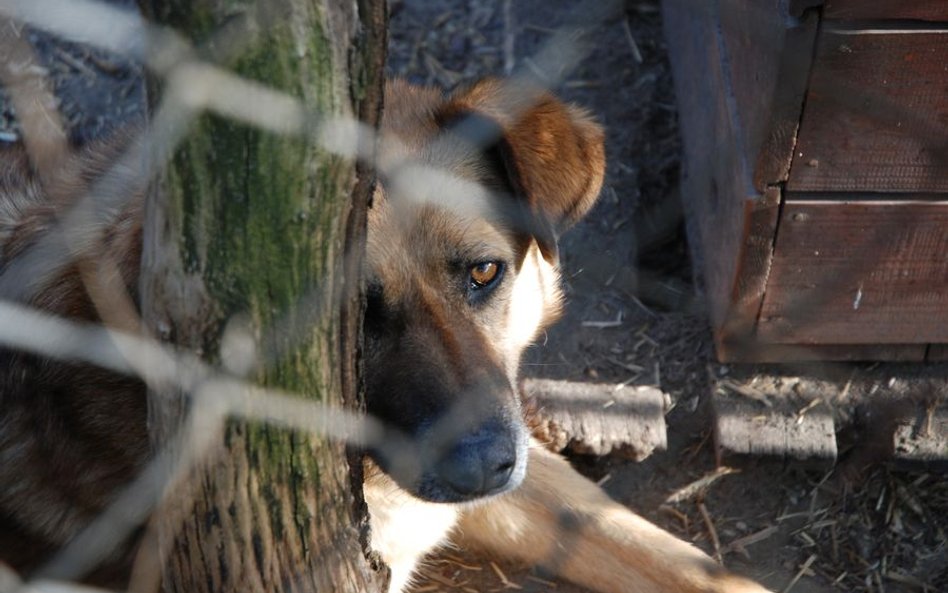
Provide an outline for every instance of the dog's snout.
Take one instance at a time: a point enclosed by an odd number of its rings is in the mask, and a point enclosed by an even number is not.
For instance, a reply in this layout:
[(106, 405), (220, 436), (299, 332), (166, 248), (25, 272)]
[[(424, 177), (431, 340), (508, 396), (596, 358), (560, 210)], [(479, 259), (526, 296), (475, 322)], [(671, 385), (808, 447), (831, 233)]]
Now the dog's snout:
[(474, 432), (461, 438), (438, 462), (436, 471), (440, 478), (451, 488), (464, 497), (477, 497), (496, 493), (503, 490), (508, 486), (517, 461), (517, 447), (513, 436), (500, 422), (489, 422)]

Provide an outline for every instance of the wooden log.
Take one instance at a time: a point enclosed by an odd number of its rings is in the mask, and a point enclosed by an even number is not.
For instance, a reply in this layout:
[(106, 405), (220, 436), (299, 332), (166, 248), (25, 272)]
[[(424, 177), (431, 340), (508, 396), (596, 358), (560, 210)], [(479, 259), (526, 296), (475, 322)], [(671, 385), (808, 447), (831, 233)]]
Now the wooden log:
[(667, 447), (666, 427), (664, 419), (667, 397), (661, 390), (651, 387), (584, 383), (539, 379), (527, 379), (522, 382), (521, 390), (532, 411), (531, 418), (534, 436), (556, 451), (568, 450), (580, 454), (604, 455), (615, 454), (640, 461), (656, 450), (663, 450)]
[(921, 463), (944, 462), (948, 461), (948, 404), (937, 407), (933, 406), (920, 409), (914, 418), (898, 424), (892, 437), (894, 455), (898, 460)]
[(760, 392), (742, 383), (725, 381), (716, 383), (712, 396), (712, 407), (714, 415), (714, 438), (718, 465), (739, 463), (746, 457), (767, 457), (792, 458), (817, 467), (832, 467), (836, 460), (837, 452), (833, 414), (825, 403), (800, 404), (796, 398), (780, 392), (771, 393)]

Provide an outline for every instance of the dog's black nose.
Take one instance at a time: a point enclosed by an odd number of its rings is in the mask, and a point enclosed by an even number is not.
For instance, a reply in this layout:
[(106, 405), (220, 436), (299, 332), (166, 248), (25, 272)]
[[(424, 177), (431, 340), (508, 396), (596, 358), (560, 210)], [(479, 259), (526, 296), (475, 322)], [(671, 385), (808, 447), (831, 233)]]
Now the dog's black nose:
[(516, 464), (516, 449), (513, 436), (500, 422), (492, 421), (484, 425), (475, 432), (460, 439), (437, 464), (436, 471), (441, 480), (462, 496), (469, 497), (483, 496), (500, 491), (507, 485)]

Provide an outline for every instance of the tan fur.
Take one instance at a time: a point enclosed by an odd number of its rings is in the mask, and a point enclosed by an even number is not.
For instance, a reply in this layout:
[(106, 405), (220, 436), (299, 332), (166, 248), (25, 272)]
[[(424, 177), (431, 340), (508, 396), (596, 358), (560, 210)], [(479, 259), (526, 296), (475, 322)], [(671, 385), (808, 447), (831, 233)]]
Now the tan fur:
[(634, 593), (761, 592), (766, 590), (756, 584), (728, 573), (698, 549), (674, 537), (613, 501), (596, 485), (576, 472), (561, 458), (535, 445), (531, 450), (527, 478), (518, 490), (461, 512), (454, 539), (461, 545), (477, 546), (501, 558), (511, 558), (542, 566), (567, 579), (604, 593)]

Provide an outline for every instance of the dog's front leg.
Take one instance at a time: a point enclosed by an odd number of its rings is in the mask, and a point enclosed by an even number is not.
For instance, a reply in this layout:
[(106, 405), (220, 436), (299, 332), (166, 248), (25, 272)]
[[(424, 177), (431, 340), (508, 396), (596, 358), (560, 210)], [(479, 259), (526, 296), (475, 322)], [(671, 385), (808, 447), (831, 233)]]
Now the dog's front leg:
[(464, 511), (453, 538), (464, 544), (476, 546), (496, 556), (520, 560), (547, 568), (556, 574), (585, 587), (605, 593), (764, 593), (766, 588), (727, 572), (697, 548), (680, 540), (613, 501), (596, 485), (576, 472), (560, 457), (535, 446), (531, 448), (526, 480), (518, 490)]

